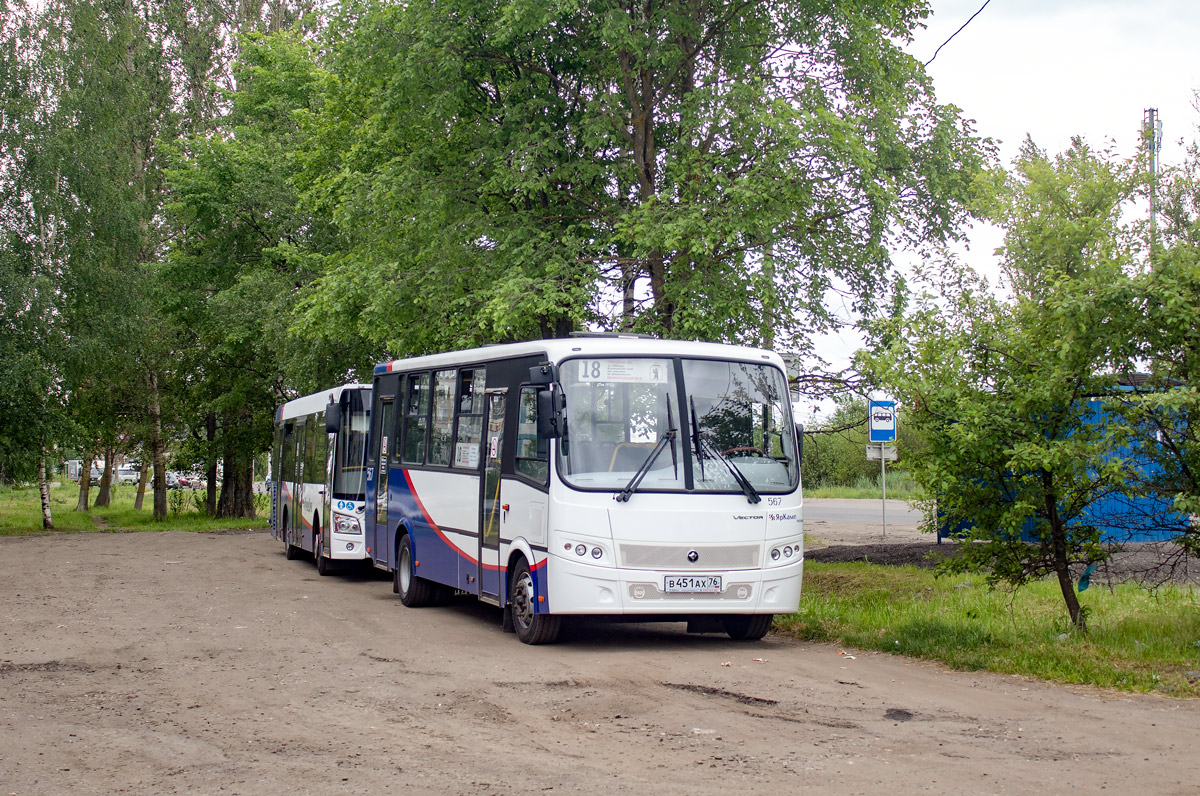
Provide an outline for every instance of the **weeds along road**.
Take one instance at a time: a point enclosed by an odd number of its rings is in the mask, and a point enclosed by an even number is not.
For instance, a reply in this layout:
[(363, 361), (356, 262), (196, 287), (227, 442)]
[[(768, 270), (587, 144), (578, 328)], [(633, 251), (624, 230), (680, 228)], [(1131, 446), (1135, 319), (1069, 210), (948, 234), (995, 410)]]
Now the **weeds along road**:
[(1086, 793), (1193, 794), (1200, 777), (1200, 760), (1193, 752), (1200, 716), (1198, 704), (1054, 686), (1010, 677), (952, 672), (904, 658), (866, 654), (775, 638), (745, 645), (720, 636), (688, 636), (681, 625), (573, 624), (555, 646), (526, 647), (501, 631), (498, 610), (469, 602), (420, 610), (402, 608), (385, 579), (366, 574), (318, 578), (310, 562), (284, 560), (282, 548), (265, 533), (195, 534), (164, 532), (0, 539), (5, 570), (0, 606), (0, 794), (504, 794), (530, 792), (673, 794), (786, 793)]

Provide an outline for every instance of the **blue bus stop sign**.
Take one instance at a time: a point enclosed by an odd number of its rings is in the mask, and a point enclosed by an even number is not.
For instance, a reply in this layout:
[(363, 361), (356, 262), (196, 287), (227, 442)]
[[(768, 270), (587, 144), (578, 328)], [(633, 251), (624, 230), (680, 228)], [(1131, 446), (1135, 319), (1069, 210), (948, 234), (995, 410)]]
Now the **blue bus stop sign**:
[(893, 442), (896, 438), (896, 410), (894, 401), (869, 401), (869, 442), (876, 443)]

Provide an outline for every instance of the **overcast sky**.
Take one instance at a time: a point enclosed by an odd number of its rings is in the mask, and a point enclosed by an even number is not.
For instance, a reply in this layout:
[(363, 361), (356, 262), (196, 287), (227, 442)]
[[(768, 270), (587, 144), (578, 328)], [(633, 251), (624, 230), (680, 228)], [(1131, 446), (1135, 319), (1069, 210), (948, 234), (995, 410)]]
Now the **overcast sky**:
[[(977, 123), (978, 134), (998, 139), (1002, 164), (1009, 167), (1026, 135), (1052, 156), (1068, 148), (1072, 135), (1081, 135), (1098, 150), (1111, 142), (1121, 157), (1136, 152), (1145, 108), (1157, 108), (1163, 124), (1162, 164), (1180, 164), (1185, 153), (1181, 142), (1195, 140), (1200, 116), (1193, 107), (1194, 91), (1200, 88), (1200, 3), (1195, 0), (992, 0), (976, 18), (943, 47), (928, 67), (939, 102), (954, 104)], [(932, 15), (907, 50), (924, 63), (983, 5), (983, 0), (931, 0)], [(976, 227), (966, 261), (987, 274), (994, 273), (992, 252), (1001, 241), (997, 229)], [(844, 367), (860, 342), (853, 332), (828, 337), (820, 343), (823, 355), (836, 367)], [(810, 414), (811, 402), (800, 402), (800, 412)], [(825, 402), (817, 413), (827, 412), (831, 405)]]
[[(939, 101), (957, 104), (967, 117), (977, 120), (980, 133), (1002, 140), (1001, 153), (1005, 163), (1010, 163), (1026, 133), (1052, 154), (1066, 149), (1071, 135), (1081, 134), (1095, 147), (1113, 139), (1122, 156), (1135, 152), (1144, 109), (1158, 107), (1164, 126), (1163, 162), (1177, 162), (1183, 157), (1179, 139), (1193, 139), (1198, 117), (1192, 106), (1194, 90), (1200, 88), (1200, 46), (1200, 4), (1193, 0), (1108, 1), (1098, 0), (992, 0), (980, 14), (942, 50), (927, 68), (934, 81)], [(983, 0), (931, 0), (933, 14), (908, 50), (923, 62), (983, 5)]]

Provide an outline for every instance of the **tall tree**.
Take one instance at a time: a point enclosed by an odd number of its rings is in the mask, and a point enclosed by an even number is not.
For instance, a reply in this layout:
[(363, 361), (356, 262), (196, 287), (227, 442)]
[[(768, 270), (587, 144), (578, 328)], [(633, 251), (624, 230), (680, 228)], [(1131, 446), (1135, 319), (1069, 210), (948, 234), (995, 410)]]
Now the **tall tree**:
[(1018, 586), (1051, 573), (1057, 579), (1072, 625), (1086, 631), (1086, 614), (1079, 602), (1071, 567), (1106, 559), (1091, 507), (1106, 496), (1135, 494), (1128, 463), (1129, 426), (1096, 421), (1092, 398), (1113, 396), (1119, 378), (1112, 365), (1128, 354), (1126, 344), (1137, 324), (1134, 282), (1126, 270), (1136, 262), (1136, 237), (1120, 216), (1137, 190), (1133, 169), (1076, 141), (1068, 151), (1052, 160), (1027, 141), (1013, 171), (985, 205), (989, 216), (1005, 227), (1002, 267), (1013, 296), (1002, 299), (969, 270), (953, 263), (932, 276), (933, 291), (918, 297), (913, 307), (892, 321), (875, 325), (873, 351), (860, 359), (866, 369), (904, 403), (906, 421), (922, 431), (928, 446), (910, 453), (907, 464), (920, 484), (937, 497), (938, 522), (963, 534), (961, 554), (944, 565), (951, 570), (986, 570), (990, 579)]
[(955, 231), (971, 177), (985, 150), (953, 107), (938, 105), (923, 67), (899, 48), (928, 10), (921, 2), (809, 3), (571, 1), (552, 6), (525, 0), (498, 5), (469, 0), (432, 4), (365, 1), (346, 4), (331, 31), (327, 100), (313, 122), (318, 133), (304, 178), (306, 200), (336, 216), (352, 246), (328, 260), (321, 288), (305, 305), (308, 322), (318, 328), (353, 327), (393, 353), (561, 333), (588, 323), (679, 337), (762, 342), (803, 349), (811, 333), (833, 323), (826, 301), (828, 291), (845, 291), (864, 312), (886, 291), (892, 244), (939, 241)]
[(243, 38), (229, 112), (213, 122), (222, 134), (194, 136), (183, 141), (170, 174), (173, 197), (169, 210), (176, 229), (175, 245), (159, 273), (169, 291), (168, 310), (189, 339), (189, 350), (180, 365), (190, 374), (192, 405), (213, 423), (200, 446), (223, 459), (224, 483), (216, 510), (217, 516), (253, 516), (252, 457), (269, 446), (274, 408), (297, 391), (312, 391), (347, 378), (350, 365), (371, 363), (352, 335), (333, 332), (315, 339), (295, 333), (290, 324), (295, 304), (315, 278), (314, 253), (333, 249), (338, 237), (330, 222), (301, 208), (291, 176), (303, 135), (295, 114), (310, 107), (320, 86), (310, 49), (301, 36), (280, 34)]
[(0, 480), (37, 478), (42, 499), (43, 528), (53, 528), (45, 460), (58, 443), (68, 437), (72, 427), (64, 407), (65, 396), (61, 364), (65, 351), (64, 329), (54, 301), (60, 290), (61, 228), (46, 200), (49, 175), (30, 164), (37, 159), (37, 135), (45, 116), (41, 98), (47, 72), (37, 57), (37, 16), (34, 9), (24, 5), (0, 3), (0, 232), (0, 407)]

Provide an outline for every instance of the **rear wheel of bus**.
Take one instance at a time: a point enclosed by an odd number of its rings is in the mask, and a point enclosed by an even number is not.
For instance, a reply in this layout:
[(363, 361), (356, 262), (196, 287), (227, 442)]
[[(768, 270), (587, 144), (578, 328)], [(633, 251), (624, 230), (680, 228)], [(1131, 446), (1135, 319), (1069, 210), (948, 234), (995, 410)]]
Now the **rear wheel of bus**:
[(394, 578), (394, 590), (400, 597), (401, 603), (407, 607), (422, 607), (435, 603), (444, 591), (438, 585), (414, 574), (414, 564), (410, 536), (406, 533), (401, 539), (398, 545)]
[(760, 614), (758, 615), (727, 615), (722, 617), (722, 624), (727, 634), (734, 640), (753, 641), (762, 639), (771, 628), (774, 616), (770, 614)]
[(514, 570), (510, 584), (510, 597), (511, 603), (510, 607), (513, 629), (521, 642), (532, 645), (551, 643), (556, 639), (561, 627), (561, 616), (536, 613), (536, 599), (533, 576), (525, 559), (520, 557)]

